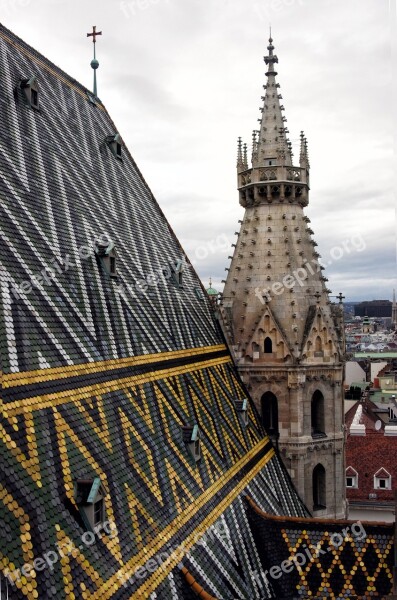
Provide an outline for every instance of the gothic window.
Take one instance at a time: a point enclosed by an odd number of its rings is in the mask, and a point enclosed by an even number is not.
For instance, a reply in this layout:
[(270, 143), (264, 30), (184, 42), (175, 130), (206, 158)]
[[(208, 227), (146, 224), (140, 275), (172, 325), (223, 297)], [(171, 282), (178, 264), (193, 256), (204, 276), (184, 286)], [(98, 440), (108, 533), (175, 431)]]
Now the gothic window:
[(272, 340), (268, 337), (266, 337), (264, 341), (264, 351), (267, 355), (267, 353), (272, 353)]
[(262, 415), (262, 419), (263, 425), (266, 431), (270, 435), (278, 435), (279, 430), (278, 417), (278, 402), (276, 396), (272, 392), (268, 391), (262, 397), (261, 401)]
[(254, 342), (252, 343), (252, 347), (253, 359), (256, 360), (254, 359), (259, 359), (260, 345)]
[(280, 193), (280, 189), (279, 186), (272, 186), (271, 191), (271, 195), (272, 193), (273, 197), (279, 197)]
[(313, 470), (312, 480), (313, 500), (313, 510), (321, 510), (326, 508), (326, 473), (324, 467), (319, 463)]
[(322, 341), (320, 336), (317, 336), (315, 340), (315, 349), (314, 347), (315, 352), (322, 352)]
[(321, 436), (325, 436), (325, 424), (324, 401), (324, 397), (320, 390), (316, 390), (312, 396), (311, 405), (311, 431), (312, 437)]

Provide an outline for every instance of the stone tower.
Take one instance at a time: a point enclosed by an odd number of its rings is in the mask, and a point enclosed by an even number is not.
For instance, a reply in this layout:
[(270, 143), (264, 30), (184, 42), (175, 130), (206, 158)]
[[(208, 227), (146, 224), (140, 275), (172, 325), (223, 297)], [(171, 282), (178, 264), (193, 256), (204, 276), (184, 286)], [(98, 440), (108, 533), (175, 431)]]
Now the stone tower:
[(396, 329), (397, 327), (397, 306), (396, 299), (395, 290), (393, 290), (393, 294), (392, 313), (392, 325), (393, 323)]
[(301, 132), (299, 165), (295, 167), (279, 86), (276, 80), (274, 46), (270, 37), (265, 62), (268, 68), (259, 130), (253, 132), (251, 164), (248, 164), (247, 147), (239, 137), (237, 165), (239, 200), (245, 211), (226, 281), (220, 310), (224, 328), (241, 375), (252, 395), (269, 434), (277, 445), (296, 487), (310, 510), (317, 516), (344, 517), (345, 511), (343, 378), (344, 366), (344, 337), (342, 305), (330, 304), (324, 276), (309, 220), (302, 209), (308, 204), (309, 188), (309, 161), (306, 137)]

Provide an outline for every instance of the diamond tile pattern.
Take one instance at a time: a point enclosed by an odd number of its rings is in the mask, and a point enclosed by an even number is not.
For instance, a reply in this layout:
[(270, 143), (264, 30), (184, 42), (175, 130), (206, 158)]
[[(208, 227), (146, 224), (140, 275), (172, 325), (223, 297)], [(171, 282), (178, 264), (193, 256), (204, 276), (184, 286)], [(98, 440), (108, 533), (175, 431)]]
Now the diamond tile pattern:
[[(394, 540), (394, 524), (379, 524), (348, 521), (338, 521), (275, 517), (261, 510), (253, 500), (248, 498), (249, 508), (248, 518), (257, 549), (258, 547), (262, 567), (260, 571), (268, 580), (271, 591), (271, 597), (304, 599), (311, 598), (354, 598), (367, 599), (373, 597), (384, 598), (392, 593)], [(289, 561), (290, 567), (283, 561)]]

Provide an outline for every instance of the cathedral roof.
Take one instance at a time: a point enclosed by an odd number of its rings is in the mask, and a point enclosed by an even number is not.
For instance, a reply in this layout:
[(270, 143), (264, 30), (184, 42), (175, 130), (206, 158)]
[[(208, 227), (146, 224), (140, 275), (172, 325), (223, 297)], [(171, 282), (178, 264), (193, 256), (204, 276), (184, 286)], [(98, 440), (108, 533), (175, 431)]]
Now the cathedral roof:
[[(249, 520), (246, 495), (265, 513), (303, 518), (308, 515), (262, 426), (257, 412), (239, 377), (198, 278), (102, 101), (0, 24), (0, 259), (1, 461), (3, 472), (0, 486), (1, 590), (14, 600), (50, 599), (117, 600), (152, 598), (176, 600), (274, 597), (272, 583), (262, 575), (262, 551)], [(283, 549), (283, 541), (276, 537), (276, 548)]]

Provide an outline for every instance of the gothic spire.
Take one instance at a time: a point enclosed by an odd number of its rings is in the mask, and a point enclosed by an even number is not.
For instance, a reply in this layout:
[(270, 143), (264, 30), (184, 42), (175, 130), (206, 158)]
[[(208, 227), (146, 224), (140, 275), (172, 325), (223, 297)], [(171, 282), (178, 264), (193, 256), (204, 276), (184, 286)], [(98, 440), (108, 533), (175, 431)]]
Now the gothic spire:
[(310, 168), (310, 164), (309, 160), (308, 151), (307, 139), (305, 136), (303, 131), (301, 131), (300, 138), (300, 167), (308, 169)]
[(238, 138), (237, 151), (237, 166), (238, 170), (243, 170), (244, 166), (243, 164), (242, 145), (242, 141), (241, 137)]
[(278, 57), (274, 53), (273, 39), (270, 35), (268, 48), (268, 55), (263, 58), (268, 68), (266, 74), (267, 78), (267, 82), (264, 88), (266, 91), (265, 95), (262, 99), (264, 103), (263, 108), (261, 108), (262, 114), (260, 121), (260, 129), (257, 147), (257, 164), (260, 165), (269, 160), (282, 160), (283, 164), (292, 165), (292, 160), (290, 148), (287, 141), (286, 117), (282, 113), (284, 107), (279, 101), (283, 98), (279, 92), (279, 85), (276, 81), (277, 73), (275, 69), (275, 64), (278, 63)]

